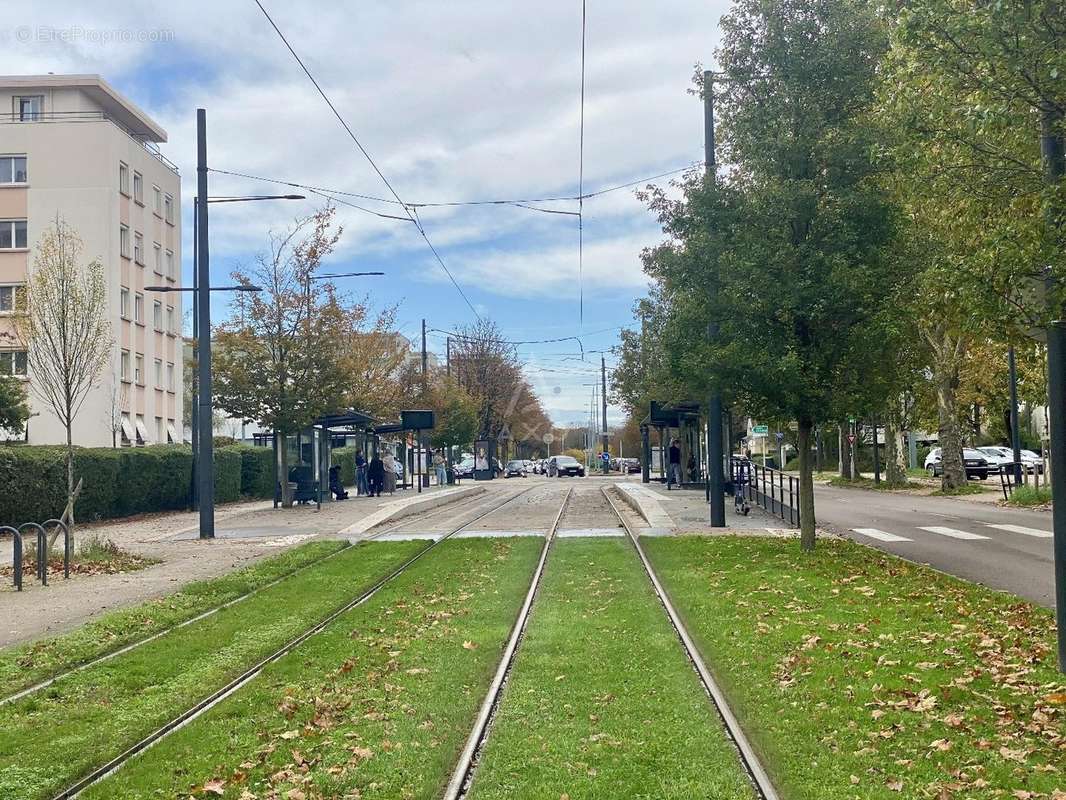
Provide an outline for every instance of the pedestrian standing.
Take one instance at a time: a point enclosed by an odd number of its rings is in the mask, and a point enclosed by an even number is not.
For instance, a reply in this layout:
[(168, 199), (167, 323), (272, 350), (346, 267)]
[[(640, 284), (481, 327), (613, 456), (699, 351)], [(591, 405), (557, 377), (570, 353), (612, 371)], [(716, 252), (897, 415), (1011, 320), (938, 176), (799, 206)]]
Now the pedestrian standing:
[(367, 467), (367, 463), (362, 451), (358, 451), (355, 458), (356, 470), (356, 475), (357, 495), (368, 495)]
[(375, 451), (371, 460), (367, 468), (367, 475), (369, 494), (372, 497), (381, 495), (384, 481), (384, 464), (379, 454)]
[(444, 458), (440, 450), (437, 450), (434, 455), (433, 462), (437, 478), (437, 482), (439, 486), (445, 485), (447, 480), (445, 462)]
[(682, 483), (681, 452), (680, 441), (676, 438), (671, 441), (669, 452), (669, 460), (667, 482), (667, 488), (670, 489), (674, 482), (680, 487)]
[(383, 457), (384, 479), (384, 491), (392, 496), (396, 489), (397, 480), (396, 469), (396, 461), (391, 451), (387, 451)]

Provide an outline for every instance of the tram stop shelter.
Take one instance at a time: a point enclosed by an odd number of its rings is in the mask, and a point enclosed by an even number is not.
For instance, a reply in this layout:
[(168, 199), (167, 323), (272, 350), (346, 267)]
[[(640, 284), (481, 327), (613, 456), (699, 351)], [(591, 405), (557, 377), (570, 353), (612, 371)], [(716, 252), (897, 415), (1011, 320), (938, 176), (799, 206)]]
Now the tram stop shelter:
[[(682, 486), (690, 488), (703, 488), (706, 471), (705, 442), (701, 419), (701, 405), (695, 402), (681, 402), (671, 405), (652, 400), (649, 406), (649, 414), (640, 424), (642, 448), (642, 483), (650, 483), (653, 463), (657, 467), (659, 477), (655, 479), (663, 483), (667, 482), (667, 470), (670, 442), (675, 438), (679, 439), (681, 448)], [(657, 453), (652, 453), (651, 429), (657, 430)], [(690, 470), (689, 466), (690, 456), (694, 462), (694, 467)]]

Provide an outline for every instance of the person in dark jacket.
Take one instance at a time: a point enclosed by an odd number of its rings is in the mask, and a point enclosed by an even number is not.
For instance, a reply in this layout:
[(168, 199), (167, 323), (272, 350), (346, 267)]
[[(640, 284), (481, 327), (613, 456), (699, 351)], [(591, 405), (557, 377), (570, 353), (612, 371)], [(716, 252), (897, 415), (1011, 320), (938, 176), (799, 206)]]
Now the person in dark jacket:
[(369, 463), (367, 470), (369, 489), (369, 496), (381, 496), (384, 483), (384, 462), (376, 451)]
[(680, 488), (682, 484), (681, 451), (680, 441), (676, 438), (671, 441), (669, 449), (669, 460), (667, 478), (667, 488), (670, 489), (672, 484), (676, 483)]
[(361, 450), (356, 453), (355, 461), (356, 469), (356, 477), (357, 495), (362, 495), (364, 496), (368, 494), (367, 467), (367, 462)]

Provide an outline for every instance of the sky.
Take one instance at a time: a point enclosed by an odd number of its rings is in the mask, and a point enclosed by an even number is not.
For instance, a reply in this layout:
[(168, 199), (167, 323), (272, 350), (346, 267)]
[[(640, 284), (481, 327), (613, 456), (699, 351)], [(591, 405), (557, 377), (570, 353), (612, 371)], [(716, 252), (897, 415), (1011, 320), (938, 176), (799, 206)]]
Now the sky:
[[(580, 166), (582, 3), (578, 0), (507, 3), (478, 0), (309, 3), (260, 0), (397, 193), (407, 203), (577, 196)], [(474, 321), (475, 313), (495, 319), (508, 340), (530, 342), (517, 347), (528, 376), (556, 424), (585, 423), (603, 351), (610, 369), (620, 327), (633, 325), (632, 305), (646, 290), (639, 253), (663, 239), (658, 223), (629, 187), (584, 200), (581, 267), (577, 217), (502, 205), (423, 208), (418, 217), (459, 288), (455, 288), (412, 223), (386, 219), (338, 203), (343, 238), (324, 271), (384, 271), (387, 276), (339, 280), (339, 287), (379, 308), (397, 306), (400, 332), (417, 338), (423, 317), (431, 330), (428, 347), (444, 358), (445, 332)], [(195, 109), (206, 108), (211, 168), (383, 198), (392, 195), (328, 107), (254, 1), (170, 3), (54, 0), (8, 8), (0, 32), (0, 74), (98, 73), (161, 124), (170, 136), (161, 149), (183, 174), (184, 279), (191, 283), (192, 198), (195, 193)], [(586, 0), (583, 189), (587, 193), (699, 164), (703, 150), (702, 107), (690, 91), (696, 63), (710, 65), (726, 0)], [(313, 193), (308, 200), (213, 205), (210, 224), (212, 282), (218, 282), (268, 248), (268, 237), (327, 202)], [(265, 181), (211, 174), (210, 196), (285, 193), (299, 191)], [(396, 205), (346, 196), (340, 199), (389, 215), (401, 211)], [(574, 200), (536, 204), (559, 211), (578, 211)], [(227, 298), (214, 296), (213, 318), (227, 314)], [(620, 410), (611, 406), (607, 418), (620, 422)], [(576, 335), (582, 341), (543, 342)]]

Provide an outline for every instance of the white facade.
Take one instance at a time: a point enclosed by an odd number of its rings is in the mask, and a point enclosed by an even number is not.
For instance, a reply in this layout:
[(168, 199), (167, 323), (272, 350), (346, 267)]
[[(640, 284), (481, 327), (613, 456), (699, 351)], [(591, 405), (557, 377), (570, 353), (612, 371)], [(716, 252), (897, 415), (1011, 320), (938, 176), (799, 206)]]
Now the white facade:
[[(84, 446), (139, 445), (182, 441), (182, 292), (145, 292), (145, 286), (181, 286), (180, 175), (154, 146), (166, 140), (166, 132), (97, 76), (46, 76), (0, 77), (0, 371), (24, 373), (16, 342), (2, 336), (13, 329), (11, 314), (19, 309), (4, 308), (5, 287), (24, 285), (32, 268), (35, 246), (43, 231), (59, 216), (83, 239), (82, 262), (98, 260), (104, 265), (114, 343), (110, 366), (103, 372), (84, 403), (74, 424), (73, 443)], [(65, 431), (51, 410), (30, 392), (33, 413), (24, 437), (30, 444), (64, 444)], [(7, 222), (16, 239), (10, 241), (3, 233)]]

